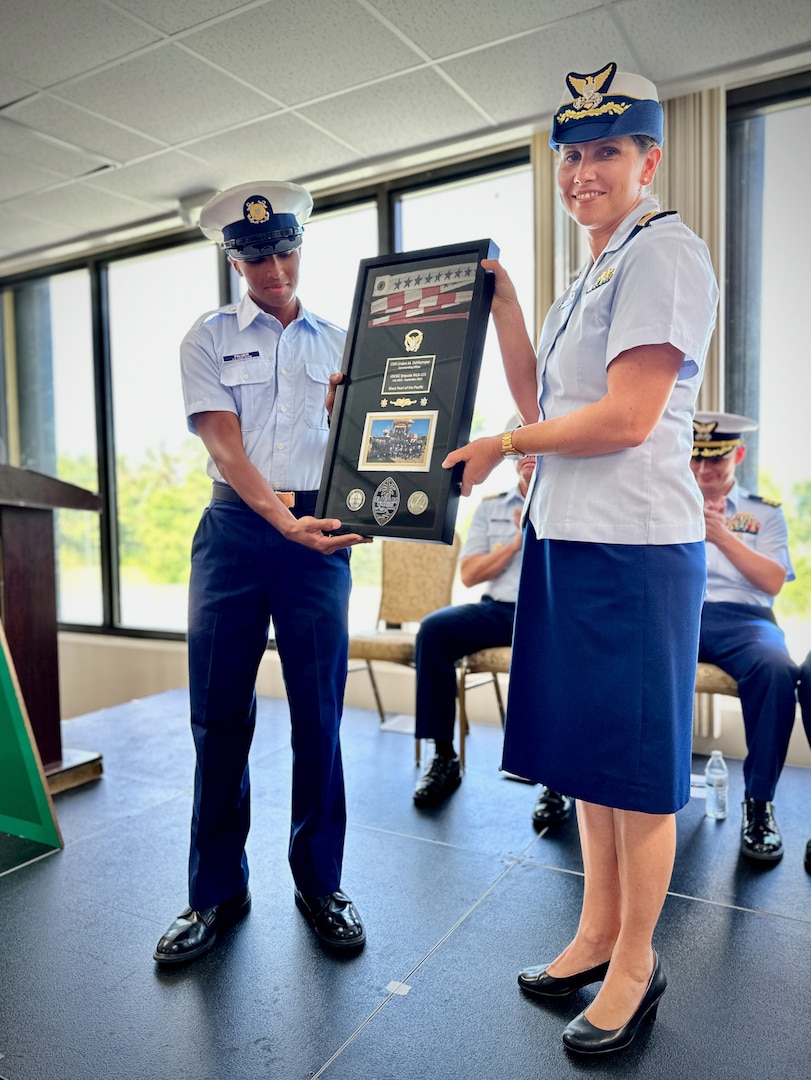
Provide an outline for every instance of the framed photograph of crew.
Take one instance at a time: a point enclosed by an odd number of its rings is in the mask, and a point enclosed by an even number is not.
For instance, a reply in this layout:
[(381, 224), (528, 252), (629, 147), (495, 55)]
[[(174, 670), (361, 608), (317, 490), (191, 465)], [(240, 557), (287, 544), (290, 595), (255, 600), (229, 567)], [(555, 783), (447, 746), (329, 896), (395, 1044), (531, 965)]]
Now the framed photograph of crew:
[(429, 412), (392, 414), (388, 413), (371, 413), (367, 415), (358, 464), (358, 471), (410, 471), (425, 472), (429, 471), (438, 412)]
[(315, 516), (341, 519), (341, 531), (386, 538), (452, 543), (459, 498), (459, 472), (440, 467), (448, 452), (468, 441), (494, 284), (493, 275), (481, 266), (482, 259), (498, 258), (498, 248), (490, 239), (377, 257), (361, 261), (342, 366), (343, 380), (338, 388), (330, 426), (330, 434)]

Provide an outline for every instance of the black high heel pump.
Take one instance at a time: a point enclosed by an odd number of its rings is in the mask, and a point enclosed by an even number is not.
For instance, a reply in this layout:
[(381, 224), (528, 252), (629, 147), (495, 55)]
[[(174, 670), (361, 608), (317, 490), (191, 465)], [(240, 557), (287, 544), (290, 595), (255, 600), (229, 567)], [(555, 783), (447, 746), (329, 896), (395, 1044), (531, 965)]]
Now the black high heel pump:
[(547, 974), (547, 966), (529, 968), (519, 973), (518, 978), (519, 985), (524, 992), (542, 998), (558, 998), (567, 996), (589, 984), (604, 980), (608, 967), (608, 961), (567, 977), (555, 977)]
[(654, 951), (655, 961), (654, 969), (645, 993), (638, 1007), (626, 1024), (615, 1030), (606, 1030), (595, 1027), (585, 1017), (585, 1009), (565, 1029), (562, 1036), (564, 1044), (568, 1049), (581, 1054), (601, 1054), (625, 1049), (633, 1040), (644, 1020), (651, 1022), (656, 1018), (659, 1002), (667, 986), (667, 980), (658, 955)]

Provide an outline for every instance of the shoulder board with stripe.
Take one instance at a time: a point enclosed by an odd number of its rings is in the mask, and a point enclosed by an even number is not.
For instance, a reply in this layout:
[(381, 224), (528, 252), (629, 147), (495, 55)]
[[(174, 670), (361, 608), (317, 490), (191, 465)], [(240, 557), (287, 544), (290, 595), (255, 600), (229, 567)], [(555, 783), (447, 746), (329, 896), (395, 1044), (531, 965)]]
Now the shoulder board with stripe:
[(503, 498), (509, 493), (507, 492), (498, 493), (487, 495), (483, 497), (482, 502)]
[(677, 214), (678, 212), (674, 210), (652, 212), (642, 216), (635, 226), (631, 231), (626, 239), (626, 243), (638, 234), (643, 228), (647, 228), (654, 222)]
[(749, 498), (769, 506), (776, 508), (780, 508), (782, 504), (780, 501), (774, 500), (750, 493)]

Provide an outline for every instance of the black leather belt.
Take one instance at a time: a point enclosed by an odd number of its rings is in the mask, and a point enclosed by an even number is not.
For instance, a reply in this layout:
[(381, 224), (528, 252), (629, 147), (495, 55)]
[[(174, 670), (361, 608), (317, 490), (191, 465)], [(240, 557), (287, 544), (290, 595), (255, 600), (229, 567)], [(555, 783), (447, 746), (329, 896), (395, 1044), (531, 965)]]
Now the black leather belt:
[[(318, 492), (314, 490), (302, 491), (274, 492), (288, 509), (306, 510), (310, 514), (314, 509)], [(228, 485), (215, 481), (212, 485), (212, 498), (233, 503), (249, 508), (247, 503)]]

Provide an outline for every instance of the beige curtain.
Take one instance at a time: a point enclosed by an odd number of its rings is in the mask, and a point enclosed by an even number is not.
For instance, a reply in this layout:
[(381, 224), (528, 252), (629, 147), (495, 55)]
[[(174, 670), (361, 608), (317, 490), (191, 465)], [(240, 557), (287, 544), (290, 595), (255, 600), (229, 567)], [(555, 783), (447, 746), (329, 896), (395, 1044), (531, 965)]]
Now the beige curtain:
[(548, 144), (549, 132), (538, 132), (531, 138), (530, 157), (534, 182), (535, 219), (534, 224), (535, 290), (534, 327), (528, 327), (533, 343), (537, 343), (543, 321), (554, 300), (562, 289), (557, 287), (556, 266), (568, 251), (568, 245), (561, 245), (556, 234), (557, 224), (557, 188), (555, 180), (555, 156)]
[[(721, 289), (718, 321), (708, 354), (705, 374), (698, 400), (699, 409), (720, 410), (724, 403), (724, 324), (725, 182), (726, 106), (724, 89), (716, 88), (665, 101), (665, 140), (663, 160), (657, 173), (653, 192), (664, 209), (677, 209), (684, 222), (707, 243)], [(694, 698), (694, 735), (717, 738), (721, 735), (720, 701), (716, 695), (701, 694)]]
[[(663, 208), (678, 210), (683, 220), (708, 246), (719, 283), (723, 286), (725, 241), (725, 179), (726, 111), (725, 92), (721, 87), (665, 101), (665, 137), (664, 154), (652, 190)], [(713, 410), (722, 409), (724, 398), (723, 373), (724, 364), (723, 315), (723, 288), (717, 326), (710, 346), (705, 375), (698, 401), (699, 408)]]

